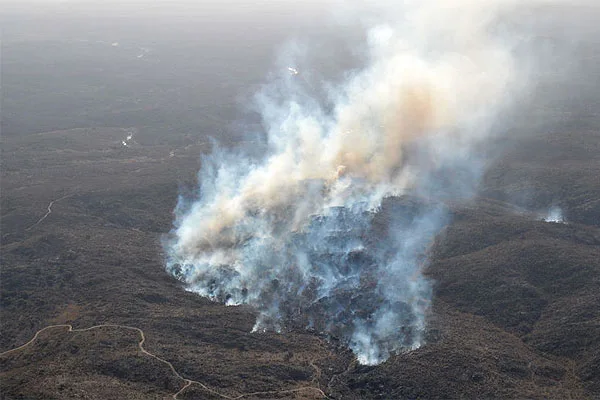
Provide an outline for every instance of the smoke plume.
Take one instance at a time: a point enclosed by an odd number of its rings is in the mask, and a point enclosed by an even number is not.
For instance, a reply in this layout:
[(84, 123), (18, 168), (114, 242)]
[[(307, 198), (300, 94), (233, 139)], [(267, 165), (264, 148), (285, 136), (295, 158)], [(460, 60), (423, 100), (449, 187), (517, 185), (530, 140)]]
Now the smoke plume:
[(563, 223), (565, 223), (565, 219), (563, 215), (563, 212), (561, 208), (556, 206), (552, 206), (547, 212), (543, 217), (542, 215), (542, 220), (546, 222)]
[(489, 136), (496, 117), (508, 105), (520, 86), (516, 63), (498, 17), (515, 3), (511, 1), (427, 1), (405, 2), (401, 7), (383, 7), (387, 18), (367, 29), (367, 55), (362, 69), (347, 74), (343, 84), (326, 86), (327, 98), (316, 98), (302, 77), (302, 67), (296, 75), (283, 68), (282, 76), (256, 96), (265, 128), (264, 153), (217, 150), (203, 158), (197, 199), (181, 199), (171, 237), (166, 241), (167, 269), (196, 293), (230, 305), (251, 304), (259, 314), (254, 329), (283, 331), (301, 326), (329, 333), (347, 343), (362, 364), (380, 364), (395, 352), (414, 349), (423, 344), (426, 319), (432, 295), (431, 283), (422, 275), (431, 241), (449, 217), (443, 201), (470, 197), (483, 168), (477, 151)]

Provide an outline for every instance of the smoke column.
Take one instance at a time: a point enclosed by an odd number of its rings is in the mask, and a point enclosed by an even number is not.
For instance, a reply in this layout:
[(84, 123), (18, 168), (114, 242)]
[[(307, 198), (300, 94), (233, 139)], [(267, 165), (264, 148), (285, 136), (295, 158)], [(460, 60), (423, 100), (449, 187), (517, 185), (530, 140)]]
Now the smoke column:
[(422, 274), (431, 241), (447, 221), (443, 200), (469, 197), (483, 169), (476, 151), (489, 135), (496, 116), (510, 101), (519, 85), (514, 61), (496, 18), (513, 3), (509, 1), (430, 1), (405, 2), (401, 7), (383, 7), (388, 20), (368, 28), (368, 50), (364, 68), (350, 75), (341, 85), (329, 88), (326, 101), (310, 97), (301, 80), (285, 71), (277, 82), (257, 95), (266, 131), (265, 152), (261, 158), (220, 149), (203, 158), (197, 199), (180, 199), (174, 228), (166, 242), (167, 270), (200, 295), (231, 305), (250, 304), (259, 312), (254, 331), (281, 331), (300, 326), (330, 333), (345, 342), (355, 353), (360, 363), (372, 365), (385, 361), (393, 353), (421, 347), (432, 293), (431, 284)]

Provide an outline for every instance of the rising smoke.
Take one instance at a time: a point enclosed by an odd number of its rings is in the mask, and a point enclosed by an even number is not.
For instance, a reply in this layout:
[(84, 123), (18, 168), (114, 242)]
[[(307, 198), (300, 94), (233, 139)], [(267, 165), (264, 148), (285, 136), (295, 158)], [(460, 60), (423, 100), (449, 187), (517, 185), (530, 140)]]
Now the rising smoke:
[(341, 339), (354, 351), (360, 363), (372, 365), (383, 362), (394, 352), (418, 348), (422, 344), (432, 293), (431, 283), (422, 275), (431, 241), (448, 220), (444, 200), (470, 197), (483, 168), (477, 151), (489, 136), (496, 118), (510, 103), (521, 87), (521, 76), (498, 17), (517, 2), (468, 0), (444, 1), (406, 1), (401, 8), (385, 6), (387, 21), (368, 27), (368, 52), (364, 67), (335, 88), (329, 86), (327, 100), (313, 98), (298, 74), (285, 73), (276, 83), (256, 96), (266, 129), (265, 155), (258, 157), (220, 149), (203, 158), (197, 199), (182, 199), (176, 211), (175, 227), (165, 244), (168, 254), (167, 269), (196, 293), (232, 305), (245, 303), (254, 306), (259, 313), (254, 330), (281, 330), (301, 326), (327, 332)]
[(561, 208), (556, 206), (554, 206), (549, 209), (545, 215), (543, 215), (541, 219), (546, 222), (561, 223), (565, 223), (565, 218), (564, 220), (563, 212)]

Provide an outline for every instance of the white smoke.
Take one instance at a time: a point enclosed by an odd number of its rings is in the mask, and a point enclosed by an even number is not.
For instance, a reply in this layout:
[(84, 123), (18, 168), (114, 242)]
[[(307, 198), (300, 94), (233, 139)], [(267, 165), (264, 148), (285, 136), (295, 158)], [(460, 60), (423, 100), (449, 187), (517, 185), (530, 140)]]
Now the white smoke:
[(564, 218), (562, 209), (560, 207), (554, 206), (547, 211), (547, 212), (543, 217), (542, 215), (542, 220), (546, 222), (562, 223), (566, 222)]
[(392, 353), (422, 346), (432, 286), (422, 273), (430, 243), (447, 218), (441, 199), (469, 196), (482, 170), (476, 149), (489, 136), (492, 123), (520, 86), (516, 63), (498, 25), (497, 17), (516, 2), (468, 0), (444, 1), (408, 1), (393, 8), (398, 20), (373, 26), (368, 31), (368, 54), (364, 68), (348, 77), (341, 86), (330, 88), (327, 101), (311, 98), (301, 82), (286, 73), (274, 84), (257, 95), (266, 128), (266, 154), (258, 157), (219, 150), (204, 158), (197, 199), (181, 199), (171, 238), (165, 242), (168, 255), (167, 269), (199, 294), (232, 305), (245, 303), (253, 305), (259, 313), (255, 330), (280, 330), (301, 325), (328, 332), (346, 341), (361, 363), (372, 365), (385, 361)]

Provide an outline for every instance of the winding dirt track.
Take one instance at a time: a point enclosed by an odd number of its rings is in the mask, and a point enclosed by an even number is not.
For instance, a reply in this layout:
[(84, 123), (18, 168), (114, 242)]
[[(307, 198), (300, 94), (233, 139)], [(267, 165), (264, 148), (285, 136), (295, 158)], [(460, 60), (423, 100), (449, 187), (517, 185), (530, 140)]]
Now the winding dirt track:
[(52, 207), (55, 203), (68, 197), (72, 196), (72, 194), (69, 194), (59, 198), (51, 201), (47, 207), (47, 211), (45, 215), (41, 217), (38, 221), (26, 229), (28, 231), (38, 225), (46, 219), (52, 212)]
[(168, 366), (174, 375), (185, 383), (183, 387), (174, 394), (171, 398), (175, 399), (188, 388), (193, 385), (197, 385), (209, 392), (224, 399), (235, 400), (253, 396), (266, 395), (270, 394), (274, 395), (278, 394), (293, 393), (304, 391), (314, 391), (321, 395), (325, 399), (329, 398), (320, 388), (312, 386), (308, 386), (292, 389), (277, 391), (267, 391), (247, 393), (236, 396), (228, 396), (210, 388), (201, 382), (185, 378), (176, 370), (172, 363), (154, 354), (147, 351), (144, 347), (145, 335), (142, 329), (131, 326), (116, 324), (101, 324), (86, 328), (74, 329), (72, 325), (68, 324), (60, 324), (47, 326), (37, 331), (31, 340), (20, 346), (10, 350), (0, 353), (0, 358), (21, 350), (34, 343), (42, 332), (56, 328), (67, 328), (65, 332), (85, 332), (106, 327), (133, 330), (139, 333), (140, 337), (138, 344), (138, 349), (144, 354), (155, 359)]

